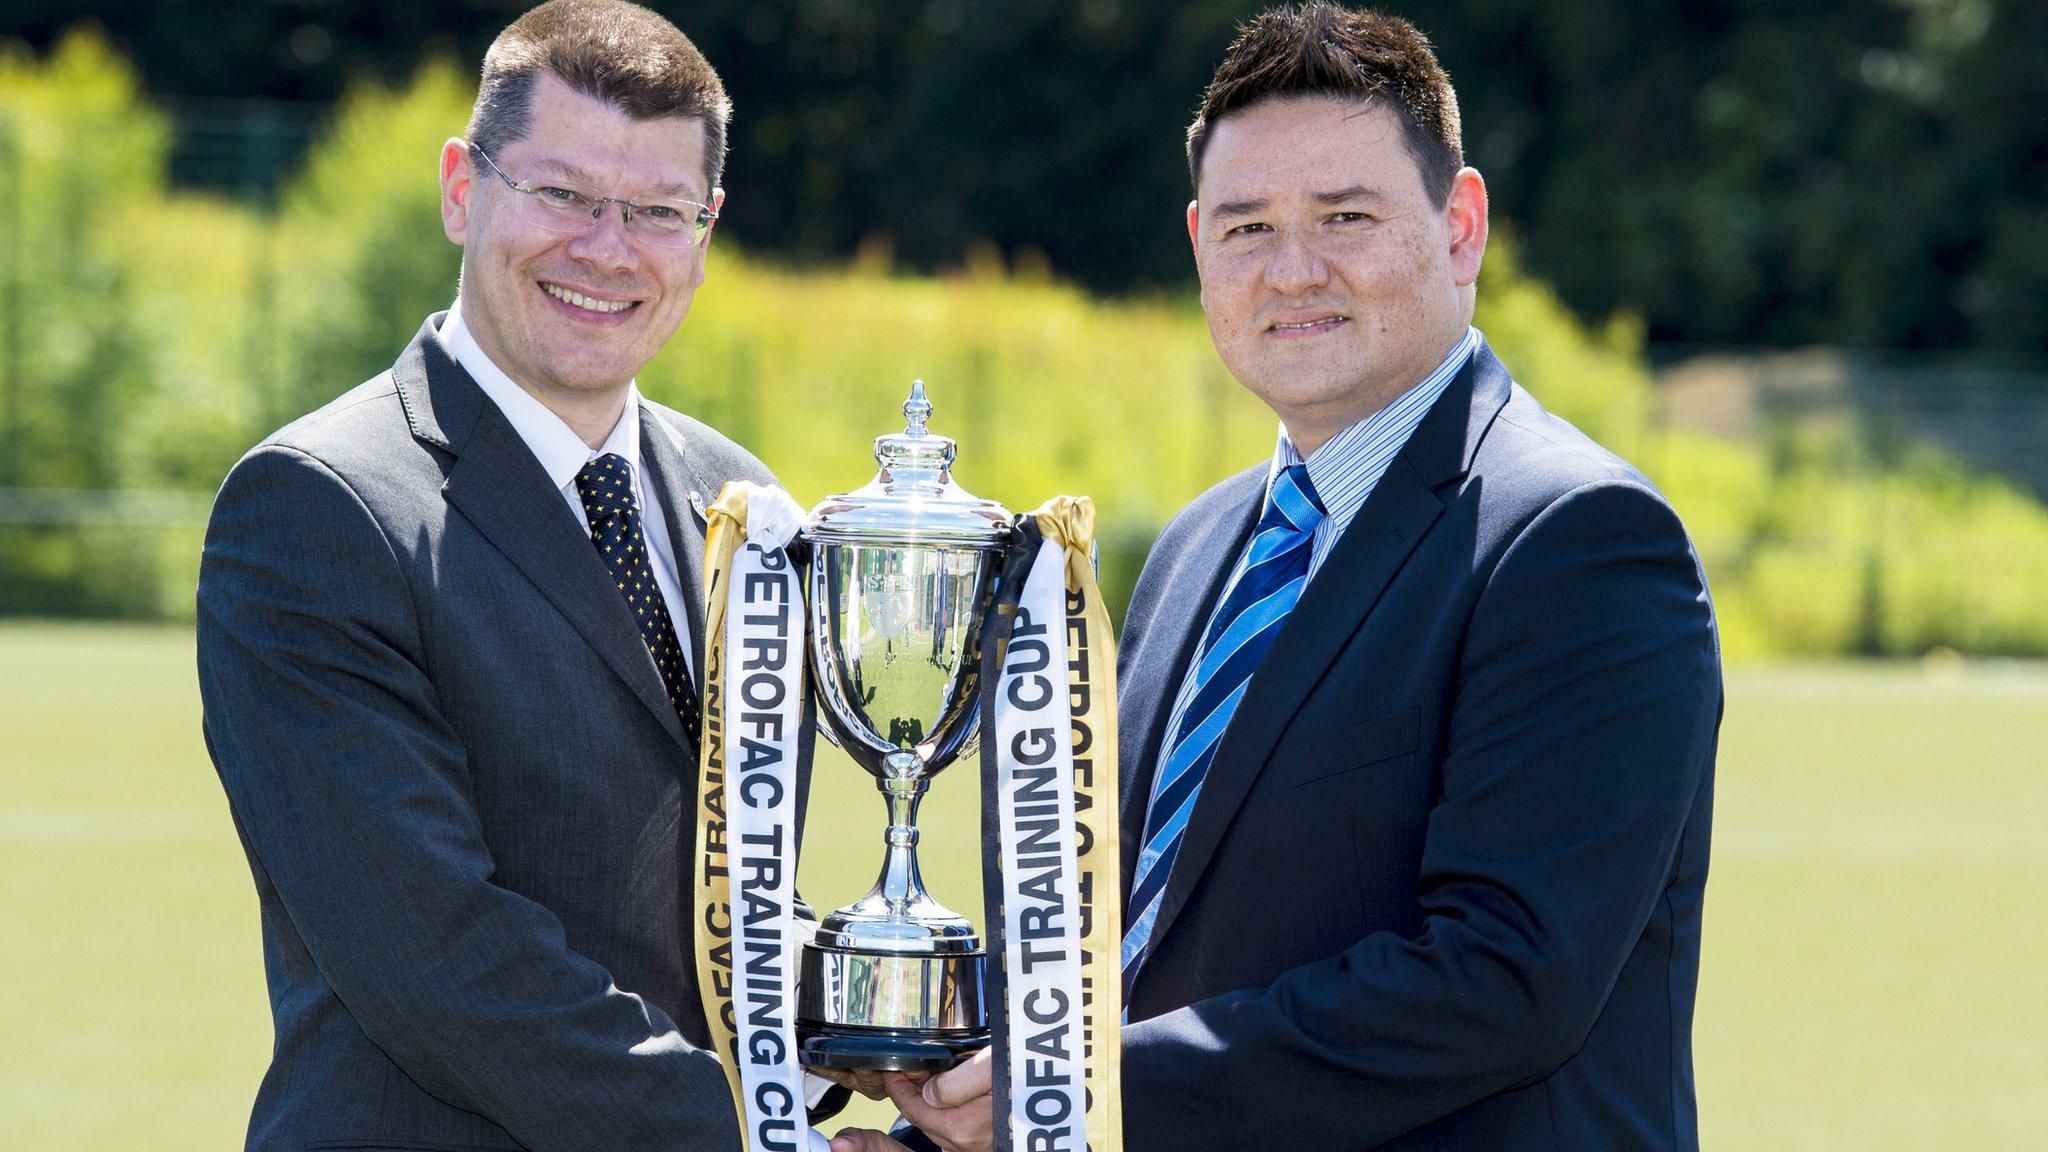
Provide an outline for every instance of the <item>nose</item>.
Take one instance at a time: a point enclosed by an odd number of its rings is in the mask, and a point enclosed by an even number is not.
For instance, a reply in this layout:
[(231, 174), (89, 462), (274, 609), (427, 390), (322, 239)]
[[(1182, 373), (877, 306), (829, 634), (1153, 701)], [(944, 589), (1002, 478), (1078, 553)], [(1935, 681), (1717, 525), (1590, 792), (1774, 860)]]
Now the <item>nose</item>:
[(605, 203), (600, 205), (598, 219), (587, 231), (573, 235), (567, 250), (570, 256), (594, 268), (610, 272), (631, 271), (637, 265), (637, 252), (626, 230), (625, 213), (628, 209), (622, 204)]
[(1324, 286), (1328, 281), (1329, 267), (1308, 238), (1300, 233), (1291, 231), (1282, 234), (1267, 266), (1266, 279), (1275, 290), (1286, 295), (1298, 295)]

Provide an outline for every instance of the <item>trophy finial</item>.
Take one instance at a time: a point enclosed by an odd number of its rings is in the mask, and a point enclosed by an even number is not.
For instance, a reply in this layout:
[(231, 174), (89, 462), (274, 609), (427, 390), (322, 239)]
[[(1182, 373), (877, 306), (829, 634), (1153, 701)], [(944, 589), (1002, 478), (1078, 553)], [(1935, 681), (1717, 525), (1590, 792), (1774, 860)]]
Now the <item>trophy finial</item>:
[(932, 406), (926, 397), (922, 379), (913, 380), (910, 395), (901, 409), (907, 421), (905, 433), (911, 436), (923, 436), (927, 434), (926, 422), (932, 411)]

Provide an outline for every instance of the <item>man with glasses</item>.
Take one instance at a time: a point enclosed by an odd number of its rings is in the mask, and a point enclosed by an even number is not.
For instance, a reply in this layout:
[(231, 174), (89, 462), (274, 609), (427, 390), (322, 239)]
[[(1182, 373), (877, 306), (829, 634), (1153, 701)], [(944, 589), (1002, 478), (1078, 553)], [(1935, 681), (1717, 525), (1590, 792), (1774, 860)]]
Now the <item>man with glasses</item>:
[(702, 645), (703, 504), (729, 479), (770, 480), (759, 461), (700, 423), (638, 396), (633, 377), (675, 333), (704, 278), (730, 107), (718, 77), (690, 41), (657, 14), (614, 0), (553, 0), (518, 19), (489, 49), (467, 138), (448, 141), (440, 158), (443, 224), (463, 253), (458, 299), (424, 325), (390, 370), (267, 439), (233, 469), (213, 509), (199, 587), (199, 652), (205, 731), (257, 884), (277, 1043), (250, 1120), (249, 1148), (702, 1149), (738, 1147), (734, 1109), (699, 1006), (688, 892)]

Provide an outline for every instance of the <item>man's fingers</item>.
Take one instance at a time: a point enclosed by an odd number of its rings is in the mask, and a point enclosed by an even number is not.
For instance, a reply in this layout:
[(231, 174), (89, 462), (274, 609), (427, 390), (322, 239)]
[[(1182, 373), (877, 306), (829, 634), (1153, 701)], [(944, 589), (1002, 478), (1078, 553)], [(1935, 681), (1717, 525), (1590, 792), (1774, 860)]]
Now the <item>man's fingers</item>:
[(888, 1092), (885, 1086), (882, 1073), (872, 1070), (853, 1070), (829, 1068), (820, 1066), (805, 1065), (806, 1071), (858, 1092), (870, 1099), (878, 1101), (887, 1098)]
[(977, 1052), (968, 1060), (926, 1082), (922, 1091), (925, 1101), (937, 1107), (953, 1108), (990, 1093), (993, 1061), (992, 1049), (984, 1048)]
[(947, 1126), (948, 1118), (945, 1111), (927, 1103), (918, 1086), (901, 1077), (890, 1077), (887, 1083), (890, 1099), (898, 1108), (904, 1119), (937, 1139), (944, 1140), (940, 1130)]
[(930, 1104), (915, 1085), (900, 1076), (891, 1076), (888, 1081), (891, 1098), (907, 1121), (922, 1131), (947, 1152), (986, 1152), (993, 1147), (992, 1100), (985, 1096), (976, 1098), (963, 1107), (947, 1108)]
[[(891, 1100), (897, 1106), (902, 1118), (944, 1148), (949, 1149), (956, 1147), (949, 1129), (953, 1120), (947, 1113), (926, 1103), (918, 1087), (900, 1078), (892, 1078), (888, 1082)], [(869, 1152), (865, 1148), (854, 1152)]]
[(908, 1152), (903, 1146), (880, 1131), (865, 1129), (850, 1128), (843, 1129), (832, 1137), (830, 1142), (833, 1152)]

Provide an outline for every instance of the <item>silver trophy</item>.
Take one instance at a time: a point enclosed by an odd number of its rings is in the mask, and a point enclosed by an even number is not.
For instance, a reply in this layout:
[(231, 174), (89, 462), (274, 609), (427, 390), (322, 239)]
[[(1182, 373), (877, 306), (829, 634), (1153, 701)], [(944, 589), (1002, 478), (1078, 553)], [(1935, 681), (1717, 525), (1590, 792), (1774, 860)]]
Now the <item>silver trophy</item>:
[(886, 855), (879, 878), (867, 896), (826, 916), (801, 956), (797, 1026), (803, 1062), (837, 1068), (941, 1070), (990, 1041), (983, 1001), (983, 947), (972, 923), (935, 902), (923, 888), (916, 856), (916, 810), (931, 778), (975, 744), (979, 705), (980, 636), (1012, 532), (1010, 514), (996, 503), (975, 498), (951, 481), (956, 442), (925, 430), (931, 408), (918, 381), (903, 408), (906, 430), (874, 441), (879, 474), (858, 492), (828, 498), (813, 509), (806, 530), (812, 673), (830, 736), (876, 779), (887, 805)]

